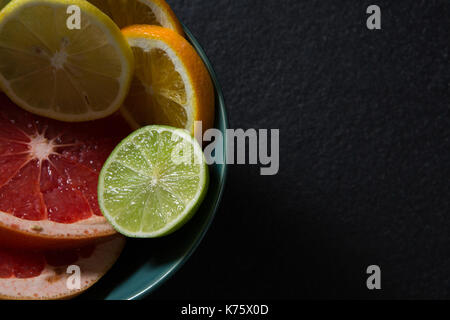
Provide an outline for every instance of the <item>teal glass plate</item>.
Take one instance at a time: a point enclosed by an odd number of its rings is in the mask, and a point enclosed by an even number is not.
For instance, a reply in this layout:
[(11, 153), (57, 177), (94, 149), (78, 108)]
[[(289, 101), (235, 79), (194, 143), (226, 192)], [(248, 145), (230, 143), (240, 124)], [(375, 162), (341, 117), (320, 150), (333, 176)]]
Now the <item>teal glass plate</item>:
[[(191, 221), (182, 228), (170, 236), (159, 239), (129, 239), (121, 257), (105, 277), (80, 297), (82, 299), (131, 300), (144, 298), (162, 284), (179, 269), (183, 266), (198, 246), (208, 229), (214, 217), (220, 203), (226, 179), (227, 171), (226, 164), (215, 164), (210, 166), (210, 184), (207, 195), (199, 210)], [(195, 48), (208, 68), (215, 87), (216, 111), (215, 127), (223, 133), (223, 150), (227, 150), (226, 131), (228, 124), (224, 100), (221, 89), (212, 66), (200, 45), (190, 31), (184, 27), (187, 38)]]

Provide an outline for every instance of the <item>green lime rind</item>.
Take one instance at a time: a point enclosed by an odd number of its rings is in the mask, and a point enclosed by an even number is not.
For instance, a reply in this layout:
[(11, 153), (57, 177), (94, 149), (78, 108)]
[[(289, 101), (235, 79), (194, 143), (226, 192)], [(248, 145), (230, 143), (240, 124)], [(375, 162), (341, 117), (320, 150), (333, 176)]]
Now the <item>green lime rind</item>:
[(206, 194), (209, 183), (208, 168), (201, 147), (195, 139), (185, 130), (164, 126), (151, 125), (140, 129), (134, 132), (122, 141), (114, 150), (105, 163), (99, 176), (98, 193), (99, 206), (104, 216), (118, 232), (128, 237), (141, 238), (153, 238), (160, 237), (173, 233), (189, 221), (198, 209)]

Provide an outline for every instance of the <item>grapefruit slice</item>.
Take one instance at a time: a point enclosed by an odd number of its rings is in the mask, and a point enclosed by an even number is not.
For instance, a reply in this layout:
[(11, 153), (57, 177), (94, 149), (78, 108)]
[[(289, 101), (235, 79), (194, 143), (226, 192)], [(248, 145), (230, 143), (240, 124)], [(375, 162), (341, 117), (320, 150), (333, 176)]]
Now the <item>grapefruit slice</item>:
[[(60, 251), (56, 250), (41, 252), (5, 249), (0, 249), (0, 299), (31, 300), (66, 299), (77, 296), (97, 282), (110, 268), (118, 258), (125, 244), (125, 238), (116, 235), (114, 238), (96, 245)], [(77, 284), (76, 272), (68, 266), (78, 267), (79, 280)]]
[(127, 134), (129, 129), (119, 115), (93, 122), (70, 124), (40, 117), (23, 110), (15, 105), (4, 95), (0, 93), (0, 243), (7, 247), (57, 247), (78, 246), (83, 242), (114, 234), (114, 230), (102, 215), (98, 205), (97, 196), (98, 174), (104, 162), (118, 142)]

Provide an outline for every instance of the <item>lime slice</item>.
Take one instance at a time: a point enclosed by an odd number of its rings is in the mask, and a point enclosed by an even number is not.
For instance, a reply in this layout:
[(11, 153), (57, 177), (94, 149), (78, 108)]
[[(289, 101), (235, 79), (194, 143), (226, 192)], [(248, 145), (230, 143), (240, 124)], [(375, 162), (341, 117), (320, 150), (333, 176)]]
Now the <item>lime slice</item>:
[(128, 93), (134, 67), (134, 58), (130, 47), (113, 21), (89, 2), (81, 0), (14, 0), (0, 11), (0, 84), (8, 96), (18, 105), (24, 109), (35, 114), (59, 120), (72, 122), (93, 120), (105, 117), (118, 110)]
[(119, 144), (107, 160), (100, 174), (98, 189), (98, 198), (100, 207), (104, 215), (117, 231), (127, 236), (141, 238), (153, 238), (169, 234), (176, 230), (189, 220), (194, 214), (205, 196), (209, 179), (208, 170), (200, 145), (186, 130), (164, 126), (148, 126), (137, 130)]

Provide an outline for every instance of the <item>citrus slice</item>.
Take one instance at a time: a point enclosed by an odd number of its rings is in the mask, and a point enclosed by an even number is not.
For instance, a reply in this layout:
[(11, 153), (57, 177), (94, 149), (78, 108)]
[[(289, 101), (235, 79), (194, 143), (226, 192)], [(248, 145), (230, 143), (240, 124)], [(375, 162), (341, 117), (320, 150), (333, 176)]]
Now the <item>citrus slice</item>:
[(29, 246), (33, 247), (48, 246), (54, 247), (88, 240), (113, 234), (114, 230), (102, 215), (98, 207), (97, 196), (98, 175), (104, 162), (117, 144), (130, 132), (127, 125), (119, 115), (92, 122), (80, 123), (65, 123), (36, 116), (15, 106), (4, 94), (0, 94), (0, 244), (11, 246)]
[[(33, 300), (67, 299), (78, 295), (96, 283), (110, 268), (118, 258), (125, 244), (125, 239), (121, 236), (117, 236), (112, 239), (101, 243), (76, 249), (62, 250), (51, 250), (40, 252), (21, 250), (0, 249), (0, 299)], [(75, 278), (79, 275), (79, 279)]]
[[(36, 114), (59, 120), (71, 122), (92, 120), (105, 117), (118, 110), (127, 94), (133, 70), (133, 54), (114, 22), (94, 6), (83, 0), (14, 0), (0, 11), (0, 83), (7, 95), (22, 108)], [(80, 29), (77, 29), (76, 20), (71, 20), (71, 13), (76, 16), (76, 10), (71, 11), (76, 5), (80, 10)]]
[(146, 238), (158, 237), (169, 234), (178, 229), (193, 216), (205, 196), (209, 179), (207, 166), (200, 146), (196, 140), (188, 134), (185, 130), (162, 126), (147, 126), (136, 131), (119, 144), (105, 163), (99, 177), (98, 196), (100, 207), (104, 215), (118, 232), (131, 237)]
[(181, 35), (184, 35), (183, 29), (175, 14), (165, 0), (87, 0), (105, 13), (121, 28), (132, 25), (138, 24), (155, 25), (171, 29)]
[(161, 27), (140, 25), (125, 28), (123, 32), (134, 53), (135, 59), (135, 72), (129, 94), (122, 107), (121, 112), (130, 124), (135, 128), (151, 124), (160, 124), (185, 129), (193, 135), (195, 121), (201, 121), (203, 129), (207, 130), (213, 125), (214, 109), (214, 92), (210, 76), (203, 62), (194, 49), (184, 38), (171, 30)]

